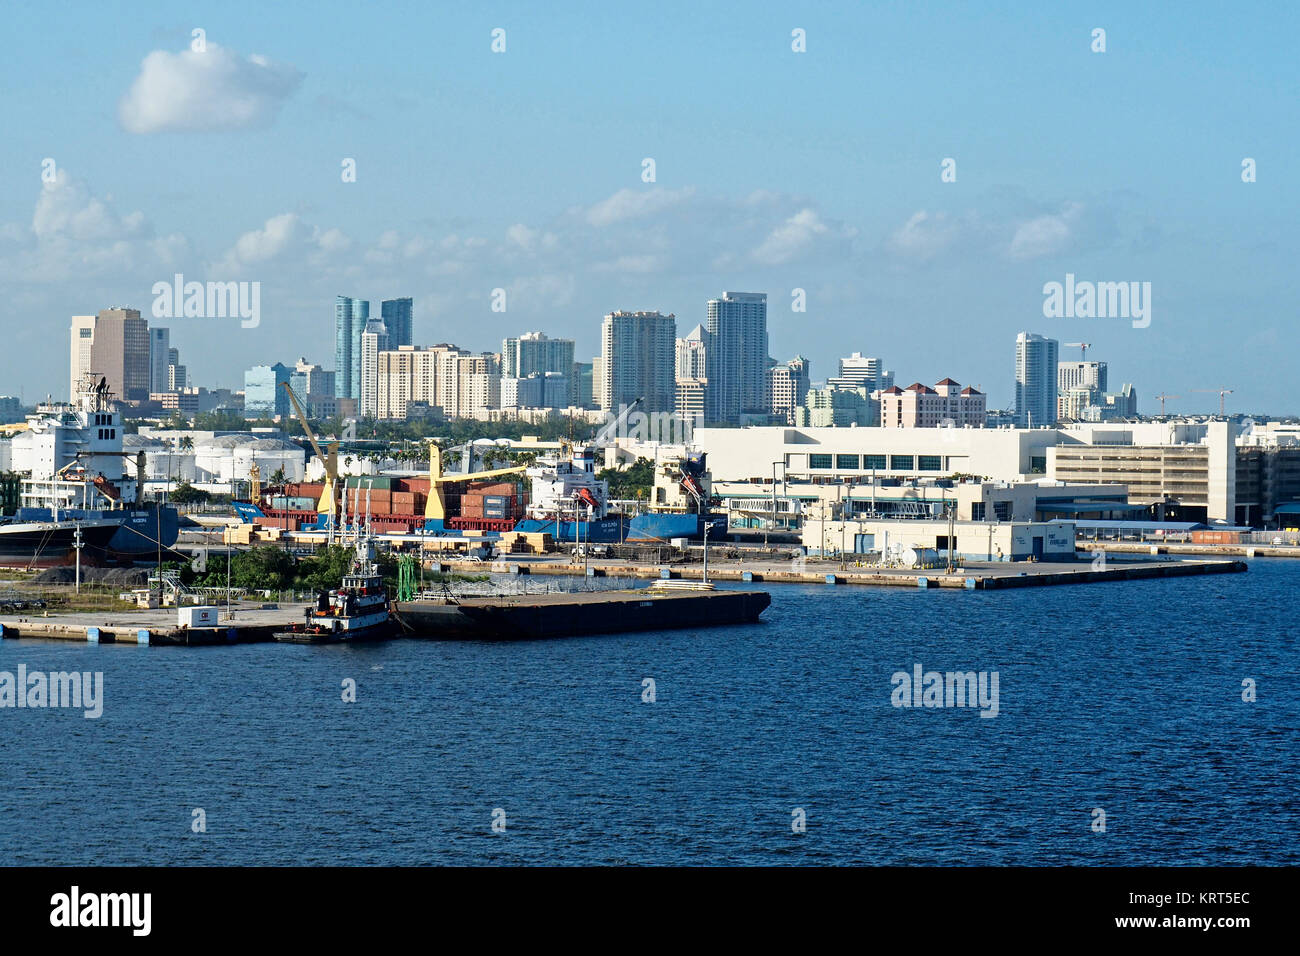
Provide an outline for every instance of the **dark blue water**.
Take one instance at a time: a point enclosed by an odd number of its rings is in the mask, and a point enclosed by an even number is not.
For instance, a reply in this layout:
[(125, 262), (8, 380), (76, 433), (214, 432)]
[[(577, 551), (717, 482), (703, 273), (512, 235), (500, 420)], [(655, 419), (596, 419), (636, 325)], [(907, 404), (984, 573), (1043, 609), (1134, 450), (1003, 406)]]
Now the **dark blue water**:
[[(0, 670), (99, 670), (105, 673), (105, 711), (98, 721), (72, 711), (0, 710), (0, 864), (616, 863), (727, 864), (1295, 864), (1300, 862), (1300, 817), (1296, 786), (1300, 747), (1300, 684), (1294, 610), (1300, 562), (1254, 561), (1249, 574), (986, 593), (777, 585), (764, 624), (751, 627), (495, 645), (403, 641), (360, 647), (253, 645), (198, 650), (0, 640)], [(890, 705), (891, 674), (920, 662), (926, 669), (999, 671), (1000, 715), (988, 720), (971, 709), (897, 709)], [(807, 811), (807, 833), (790, 832), (795, 807)], [(645, 677), (657, 681), (657, 703), (641, 702)], [(1246, 676), (1259, 684), (1255, 704), (1240, 699)], [(357, 703), (340, 700), (345, 678), (358, 682)], [(190, 832), (195, 807), (206, 812), (207, 833)], [(1106, 811), (1107, 833), (1093, 833), (1091, 811)], [(495, 808), (506, 811), (506, 833), (490, 829)]]

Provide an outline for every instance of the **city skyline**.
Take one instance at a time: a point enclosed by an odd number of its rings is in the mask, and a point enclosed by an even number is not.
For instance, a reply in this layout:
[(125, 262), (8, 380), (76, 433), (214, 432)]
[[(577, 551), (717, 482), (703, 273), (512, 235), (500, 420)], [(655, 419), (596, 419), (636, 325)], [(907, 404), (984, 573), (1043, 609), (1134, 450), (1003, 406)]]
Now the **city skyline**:
[[(359, 40), (383, 36), (395, 55), (366, 77), (338, 68), (335, 41), (295, 9), (219, 14), (190, 26), (144, 3), (138, 32), (122, 31), (107, 11), (15, 13), (15, 53), (0, 69), (12, 89), (48, 61), (59, 35), (60, 91), (85, 97), (78, 123), (51, 122), (54, 91), (6, 103), (15, 135), (0, 147), (11, 188), (0, 199), (0, 272), (20, 321), (0, 372), (27, 400), (61, 391), (60, 373), (22, 358), (54, 347), (72, 316), (122, 301), (149, 317), (152, 285), (180, 273), (200, 281), (260, 281), (263, 319), (255, 329), (212, 317), (169, 322), (193, 380), (237, 388), (249, 354), (330, 360), (319, 340), (320, 303), (338, 292), (412, 295), (422, 342), (455, 340), (467, 325), (482, 331), (481, 347), (528, 328), (575, 340), (579, 355), (598, 354), (598, 317), (623, 308), (676, 313), (688, 329), (705, 320), (702, 300), (724, 288), (766, 290), (772, 357), (806, 356), (820, 370), (853, 349), (885, 356), (910, 379), (940, 368), (987, 389), (992, 407), (1011, 404), (1004, 342), (1025, 328), (1062, 341), (1086, 340), (1146, 393), (1174, 392), (1170, 413), (1216, 412), (1217, 399), (1192, 388), (1233, 387), (1230, 410), (1296, 414), (1284, 364), (1294, 290), (1294, 101), (1284, 95), (1290, 10), (1218, 24), (1214, 31), (1151, 11), (1077, 5), (985, 22), (973, 11), (822, 14), (761, 5), (742, 21), (680, 5), (634, 14), (616, 30), (572, 13), (503, 8), (499, 23), (457, 10), (433, 19), (413, 8), (401, 32), (382, 13), (355, 25)], [(1150, 325), (1137, 329), (1125, 318), (1044, 318), (1044, 286), (1069, 275), (1090, 282), (1151, 283)], [(651, 57), (659, 65), (708, 61), (716, 96), (708, 113), (692, 102), (700, 69), (657, 69), (648, 89), (620, 57)], [(203, 27), (212, 61), (227, 65), (226, 79), (195, 70), (191, 30)], [(1186, 77), (1166, 68), (1174, 56), (1193, 55), (1219, 67)], [(1012, 117), (996, 106), (1008, 85), (1030, 100)], [(376, 148), (375, 130), (399, 121), (410, 135)], [(166, 96), (167, 78), (193, 79), (191, 99)], [(523, 168), (502, 136), (536, 145)], [(413, 54), (430, 31), (440, 37), (438, 58)], [(634, 28), (645, 42), (632, 52), (611, 41)], [(507, 51), (492, 54), (490, 30), (507, 29)], [(1095, 25), (1108, 29), (1105, 53), (1090, 49)], [(231, 107), (248, 88), (258, 90), (246, 115)], [(793, 28), (807, 31), (806, 53), (790, 49)], [(1243, 182), (1244, 159), (1259, 163), (1257, 182)], [(864, 59), (879, 70), (850, 85)], [(937, 363), (928, 356), (944, 340), (954, 348)], [(505, 290), (505, 311), (492, 311), (495, 289)], [(776, 111), (781, 135), (763, 136)]]

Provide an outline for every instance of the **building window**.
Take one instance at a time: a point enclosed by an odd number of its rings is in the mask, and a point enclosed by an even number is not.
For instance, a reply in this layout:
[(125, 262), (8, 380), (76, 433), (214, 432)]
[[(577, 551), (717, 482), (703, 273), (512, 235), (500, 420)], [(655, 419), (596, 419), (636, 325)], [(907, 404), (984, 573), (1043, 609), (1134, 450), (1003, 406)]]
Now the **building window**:
[(1046, 474), (1046, 456), (1030, 456), (1030, 474)]
[(882, 454), (868, 454), (863, 456), (863, 461), (862, 468), (868, 470), (883, 470), (887, 467), (886, 462), (886, 456)]
[(809, 469), (826, 469), (828, 470), (832, 468), (832, 455), (828, 454), (809, 454)]
[(910, 455), (890, 455), (890, 466), (891, 470), (913, 470), (914, 466), (914, 456)]
[(859, 456), (855, 454), (836, 454), (836, 469), (858, 470), (859, 466)]
[(920, 455), (918, 462), (918, 470), (925, 471), (942, 471), (942, 456), (924, 455)]
[(985, 520), (986, 508), (985, 502), (972, 502), (971, 517), (971, 521), (981, 521)]
[(999, 501), (994, 503), (994, 511), (996, 519), (1000, 521), (1011, 521), (1011, 501)]

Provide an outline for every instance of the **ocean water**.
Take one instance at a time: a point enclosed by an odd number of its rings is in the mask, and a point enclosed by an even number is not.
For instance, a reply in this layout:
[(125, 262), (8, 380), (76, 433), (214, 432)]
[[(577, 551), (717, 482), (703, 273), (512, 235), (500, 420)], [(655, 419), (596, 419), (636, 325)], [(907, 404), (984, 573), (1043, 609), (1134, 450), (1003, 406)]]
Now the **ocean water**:
[[(103, 671), (104, 715), (94, 721), (73, 710), (0, 709), (0, 864), (1300, 864), (1300, 672), (1294, 604), (1300, 585), (1300, 562), (1256, 560), (1247, 574), (993, 592), (778, 585), (761, 625), (506, 644), (405, 641), (354, 647), (259, 645), (194, 649), (0, 640), (0, 671)], [(999, 672), (998, 716), (984, 719), (977, 708), (894, 708), (891, 674), (923, 669)], [(1246, 678), (1256, 681), (1256, 702), (1241, 700)], [(356, 702), (342, 701), (346, 680), (356, 681)], [(1105, 810), (1106, 832), (1093, 832), (1096, 808)], [(796, 809), (806, 815), (806, 832), (791, 831)], [(655, 702), (643, 702), (645, 678), (655, 681)]]

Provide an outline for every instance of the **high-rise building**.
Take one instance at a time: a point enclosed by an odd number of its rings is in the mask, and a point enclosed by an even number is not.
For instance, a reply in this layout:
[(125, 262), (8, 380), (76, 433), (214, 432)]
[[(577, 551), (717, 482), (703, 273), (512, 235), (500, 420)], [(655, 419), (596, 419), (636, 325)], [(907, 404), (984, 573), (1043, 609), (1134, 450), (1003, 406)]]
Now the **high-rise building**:
[(1020, 332), (1016, 340), (1015, 397), (1015, 422), (1018, 427), (1052, 426), (1057, 420), (1058, 366), (1059, 341), (1033, 333)]
[(283, 386), (289, 383), (293, 370), (282, 363), (254, 366), (244, 372), (244, 418), (249, 419), (285, 417), (290, 413), (290, 400)]
[(775, 364), (769, 370), (769, 405), (771, 413), (783, 419), (789, 424), (794, 424), (795, 409), (803, 403), (810, 388), (810, 362), (802, 356), (797, 356), (788, 362)]
[(594, 407), (594, 370), (593, 363), (574, 362), (573, 369), (570, 379), (571, 390), (570, 405), (580, 408), (589, 408)]
[(568, 377), (571, 373), (574, 360), (574, 341), (570, 339), (552, 339), (540, 332), (531, 332), (520, 336), (504, 339), (502, 344), (501, 365), (503, 377), (523, 378), (533, 374), (557, 373)]
[(656, 312), (636, 312), (613, 312), (604, 317), (602, 327), (602, 347), (600, 407), (608, 412), (618, 413), (621, 407), (641, 400), (637, 410), (648, 414), (675, 411), (675, 383), (674, 366), (676, 331), (675, 316)]
[(150, 394), (168, 392), (168, 368), (170, 364), (170, 355), (169, 330), (163, 327), (149, 328), (150, 358)]
[(1085, 409), (1101, 402), (1101, 396), (1107, 389), (1107, 363), (1092, 361), (1060, 362), (1058, 366), (1058, 386), (1057, 415), (1058, 421), (1083, 421), (1087, 416)]
[(70, 401), (75, 401), (87, 374), (95, 370), (91, 366), (96, 316), (72, 316), (71, 336), (70, 375)]
[(188, 380), (187, 367), (179, 362), (179, 354), (177, 349), (173, 347), (168, 349), (167, 384), (167, 391), (181, 391), (189, 386)]
[(697, 423), (717, 422), (716, 393), (709, 388), (709, 362), (712, 349), (713, 337), (702, 325), (698, 325), (685, 336), (675, 342), (676, 412), (685, 420)]
[(768, 336), (766, 322), (766, 293), (723, 293), (721, 298), (709, 299), (705, 330), (712, 336), (709, 364), (709, 385), (717, 410), (717, 420), (721, 422), (739, 422), (742, 413), (766, 413), (768, 396)]
[(1058, 362), (1058, 389), (1062, 391), (1074, 387), (1091, 387), (1103, 392), (1107, 389), (1108, 366), (1106, 362), (1088, 361)]
[(335, 372), (324, 369), (321, 365), (308, 362), (305, 357), (299, 357), (291, 377), (291, 386), (302, 401), (309, 405), (324, 398), (334, 396), (335, 388)]
[(411, 405), (423, 405), (431, 409), (438, 407), (438, 362), (445, 347), (427, 349), (404, 345), (378, 354), (376, 409), (375, 419), (404, 420), (410, 416)]
[(413, 309), (412, 298), (406, 297), (381, 301), (381, 317), (388, 331), (390, 349), (396, 349), (400, 347), (413, 345)]
[(866, 388), (869, 393), (886, 390), (894, 386), (894, 372), (883, 369), (883, 362), (880, 358), (864, 356), (859, 352), (855, 352), (839, 360), (839, 375), (828, 379), (827, 386), (833, 388)]
[(136, 309), (113, 308), (100, 311), (96, 316), (73, 316), (71, 333), (70, 394), (74, 400), (86, 373), (93, 373), (106, 379), (109, 391), (120, 400), (131, 402), (148, 401), (151, 388), (151, 340), (147, 322)]
[(335, 393), (337, 397), (348, 397), (361, 400), (361, 336), (369, 319), (369, 301), (337, 295), (335, 320), (336, 326), (336, 370)]
[(367, 323), (361, 337), (361, 366), (360, 370), (361, 386), (360, 413), (362, 418), (373, 418), (377, 416), (378, 407), (377, 388), (378, 357), (381, 352), (389, 350), (389, 334), (383, 319), (370, 319)]

